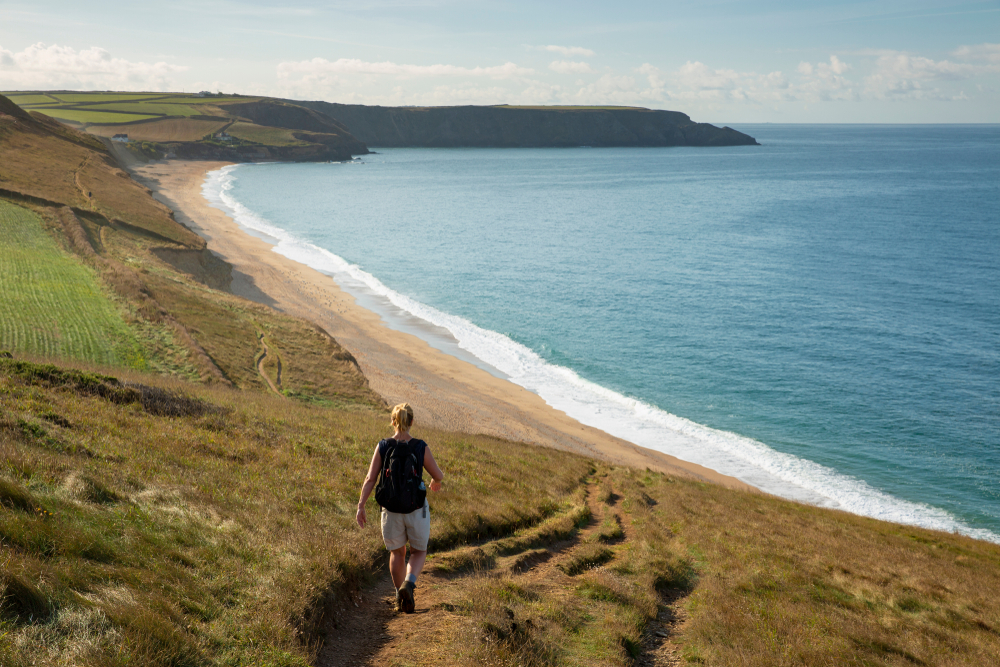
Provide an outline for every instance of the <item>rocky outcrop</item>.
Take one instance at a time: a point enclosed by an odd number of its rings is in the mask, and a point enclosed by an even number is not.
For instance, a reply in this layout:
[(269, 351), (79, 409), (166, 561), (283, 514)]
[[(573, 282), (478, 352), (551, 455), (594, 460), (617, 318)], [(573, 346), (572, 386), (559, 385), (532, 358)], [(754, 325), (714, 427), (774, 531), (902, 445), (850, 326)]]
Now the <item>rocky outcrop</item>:
[(585, 146), (600, 147), (723, 146), (758, 145), (754, 138), (730, 128), (694, 122), (684, 113), (636, 108), (598, 108), (474, 106), (446, 107), (390, 107), (351, 105), (322, 102), (294, 102), (299, 106), (322, 113), (349, 129), (350, 133), (369, 146), (380, 147), (570, 147)]

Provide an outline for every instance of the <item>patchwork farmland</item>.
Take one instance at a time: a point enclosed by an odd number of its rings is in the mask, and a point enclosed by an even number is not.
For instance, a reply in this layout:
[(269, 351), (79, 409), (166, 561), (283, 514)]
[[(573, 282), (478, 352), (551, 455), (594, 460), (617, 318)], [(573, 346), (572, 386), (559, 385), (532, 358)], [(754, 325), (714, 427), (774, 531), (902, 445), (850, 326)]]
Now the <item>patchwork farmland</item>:
[[(1, 94), (25, 111), (46, 116), (103, 139), (108, 149), (124, 164), (165, 158), (230, 160), (240, 162), (266, 160), (341, 161), (368, 152), (367, 147), (359, 141), (339, 122), (325, 115), (289, 102), (252, 96), (212, 94), (14, 91)], [(107, 140), (117, 136), (125, 141), (113, 144)]]

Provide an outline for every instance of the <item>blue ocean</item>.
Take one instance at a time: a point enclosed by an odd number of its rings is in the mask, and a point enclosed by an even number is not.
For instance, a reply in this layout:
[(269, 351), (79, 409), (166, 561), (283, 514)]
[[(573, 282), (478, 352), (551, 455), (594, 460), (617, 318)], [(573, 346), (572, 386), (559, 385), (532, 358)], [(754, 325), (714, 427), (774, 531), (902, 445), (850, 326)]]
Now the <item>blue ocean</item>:
[(204, 194), (247, 228), (272, 239), (278, 252), (322, 270), (397, 327), (401, 310), (433, 325), (421, 330), (431, 343), (464, 355), (492, 372), (529, 389), (576, 419), (633, 442), (708, 466), (777, 495), (897, 522), (959, 532), (1000, 543), (1000, 126), (737, 125), (763, 144), (755, 148), (383, 149), (348, 164), (241, 164), (210, 173)]

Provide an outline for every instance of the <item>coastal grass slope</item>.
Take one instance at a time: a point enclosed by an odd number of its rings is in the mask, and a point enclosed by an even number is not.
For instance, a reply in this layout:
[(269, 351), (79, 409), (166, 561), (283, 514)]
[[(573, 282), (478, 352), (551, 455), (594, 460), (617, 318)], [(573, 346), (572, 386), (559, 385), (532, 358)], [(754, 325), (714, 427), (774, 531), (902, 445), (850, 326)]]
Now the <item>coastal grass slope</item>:
[(58, 246), (55, 240), (43, 230), (41, 217), (31, 211), (0, 200), (0, 272), (3, 287), (0, 302), (0, 344), (18, 351), (44, 356), (81, 359), (101, 364), (145, 367), (141, 346), (117, 308), (106, 295), (94, 271)]
[[(0, 665), (307, 665), (320, 639), (327, 607), (348, 601), (385, 561), (374, 503), (368, 508), (372, 521), (363, 532), (353, 522), (360, 471), (364, 471), (387, 422), (382, 410), (313, 407), (268, 394), (189, 385), (152, 376), (71, 370), (16, 360), (0, 360), (0, 600)], [(477, 436), (423, 432), (451, 472), (447, 490), (434, 497), (434, 549), (501, 534), (538, 522), (573, 501), (581, 480), (592, 470), (589, 461), (564, 453)]]
[[(985, 665), (1000, 661), (1000, 546), (964, 537), (882, 522), (766, 496), (593, 462), (577, 455), (484, 437), (421, 429), (448, 473), (445, 491), (432, 497), (434, 555), (417, 593), (421, 614), (389, 619), (388, 635), (371, 647), (370, 664), (447, 665), (486, 664), (567, 665), (697, 664), (716, 665)], [(343, 628), (385, 573), (377, 520), (361, 531), (353, 522), (357, 491), (374, 443), (387, 431), (384, 411), (314, 406), (259, 392), (196, 385), (149, 375), (56, 367), (9, 359), (0, 361), (0, 545), (3, 559), (0, 664), (299, 665), (314, 664), (321, 647), (362, 641)], [(428, 632), (435, 642), (412, 647), (403, 639)]]
[(0, 191), (6, 250), (3, 260), (9, 267), (9, 297), (3, 305), (9, 318), (0, 325), (0, 348), (146, 369), (206, 383), (273, 391), (312, 402), (382, 406), (382, 400), (371, 391), (354, 358), (318, 326), (227, 294), (232, 278), (231, 267), (206, 250), (204, 241), (173, 219), (173, 213), (119, 168), (99, 140), (44, 117), (30, 115), (0, 96)]
[(0, 95), (0, 192), (39, 205), (71, 206), (82, 215), (99, 219), (110, 225), (124, 223), (166, 241), (193, 248), (204, 248), (204, 241), (174, 220), (172, 212), (150, 196), (147, 190), (132, 180), (122, 169), (98, 139), (39, 114), (31, 115)]

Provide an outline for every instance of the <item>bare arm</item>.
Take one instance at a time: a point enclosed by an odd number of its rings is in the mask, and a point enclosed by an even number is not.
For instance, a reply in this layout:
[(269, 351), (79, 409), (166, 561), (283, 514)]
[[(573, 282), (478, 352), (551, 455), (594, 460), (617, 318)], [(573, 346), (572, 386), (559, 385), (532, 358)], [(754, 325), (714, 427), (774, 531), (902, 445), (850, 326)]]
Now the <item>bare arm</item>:
[(436, 492), (441, 490), (441, 484), (444, 474), (436, 462), (430, 450), (429, 446), (425, 447), (423, 464), (425, 468), (431, 476), (433, 480), (430, 486), (431, 490)]
[(362, 487), (356, 518), (358, 525), (363, 528), (367, 521), (365, 505), (377, 481), (382, 462), (378, 447), (376, 446), (367, 475)]

